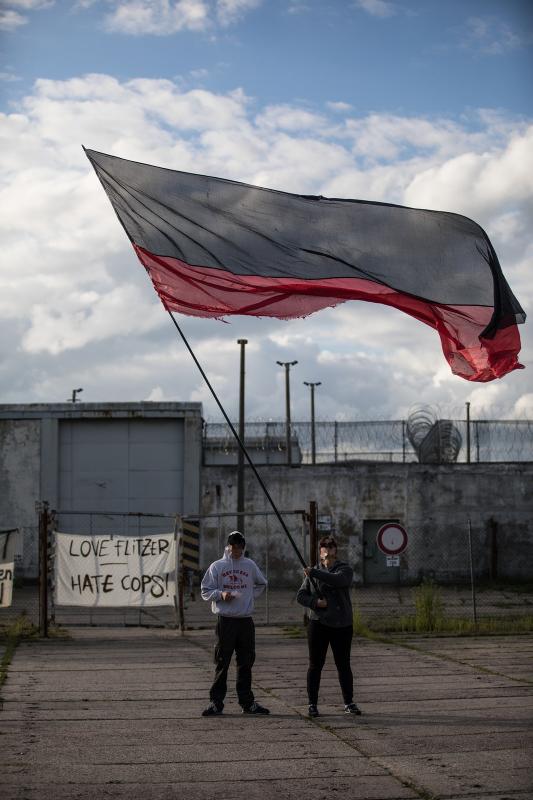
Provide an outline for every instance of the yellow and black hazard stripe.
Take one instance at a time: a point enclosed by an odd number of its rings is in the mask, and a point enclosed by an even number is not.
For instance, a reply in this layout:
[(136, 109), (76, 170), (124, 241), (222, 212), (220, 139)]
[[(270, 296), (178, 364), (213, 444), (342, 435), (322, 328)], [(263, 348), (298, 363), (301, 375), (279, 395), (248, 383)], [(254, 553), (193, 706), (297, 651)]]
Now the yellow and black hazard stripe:
[(198, 520), (183, 520), (182, 527), (183, 531), (182, 544), (182, 563), (184, 567), (195, 570), (199, 570), (200, 540), (200, 529)]

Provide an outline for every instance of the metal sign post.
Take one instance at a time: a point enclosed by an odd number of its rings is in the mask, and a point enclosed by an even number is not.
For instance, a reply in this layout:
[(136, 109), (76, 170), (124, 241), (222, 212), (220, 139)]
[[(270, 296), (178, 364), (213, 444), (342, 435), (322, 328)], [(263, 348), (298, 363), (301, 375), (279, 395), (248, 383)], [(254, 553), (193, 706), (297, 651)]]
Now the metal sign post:
[(407, 548), (408, 542), (408, 536), (406, 531), (400, 524), (391, 522), (384, 525), (379, 529), (376, 538), (377, 547), (387, 556), (387, 566), (399, 566), (399, 562), (393, 561), (398, 556)]

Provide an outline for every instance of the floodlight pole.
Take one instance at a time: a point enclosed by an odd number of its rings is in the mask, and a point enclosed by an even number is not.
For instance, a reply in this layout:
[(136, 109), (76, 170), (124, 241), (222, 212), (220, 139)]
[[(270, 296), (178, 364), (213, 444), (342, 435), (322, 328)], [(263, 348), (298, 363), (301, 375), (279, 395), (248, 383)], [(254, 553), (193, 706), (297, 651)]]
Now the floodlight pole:
[(296, 361), (286, 362), (277, 361), (276, 363), (285, 368), (286, 407), (286, 440), (287, 462), (288, 467), (292, 466), (291, 437), (291, 422), (290, 399), (290, 368), (299, 362), (295, 360)]
[(471, 463), (471, 451), (470, 428), (470, 402), (466, 401), (466, 459), (467, 463)]
[[(245, 347), (248, 342), (246, 339), (239, 339), (237, 343), (240, 345), (240, 377), (239, 400), (239, 437), (241, 442), (245, 443)], [(244, 454), (241, 448), (237, 447), (238, 462), (237, 467), (237, 511), (241, 514), (238, 518), (238, 527), (242, 534), (245, 535), (245, 518), (244, 513), (245, 500), (244, 477)]]
[(311, 436), (312, 458), (312, 465), (316, 464), (316, 449), (315, 426), (315, 406), (314, 397), (315, 387), (321, 385), (321, 382), (308, 382), (304, 381), (304, 385), (309, 386), (311, 391)]

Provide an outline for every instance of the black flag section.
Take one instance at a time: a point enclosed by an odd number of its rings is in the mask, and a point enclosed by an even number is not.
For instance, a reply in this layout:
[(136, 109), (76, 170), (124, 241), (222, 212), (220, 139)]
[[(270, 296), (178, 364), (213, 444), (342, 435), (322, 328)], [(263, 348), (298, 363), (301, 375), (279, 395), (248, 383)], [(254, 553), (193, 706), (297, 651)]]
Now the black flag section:
[(219, 318), (234, 314), (296, 318), (352, 299), (394, 306), (437, 330), (446, 359), (454, 373), (470, 381), (488, 381), (521, 367), (517, 359), (521, 344), (517, 326), (526, 316), (507, 284), (492, 244), (483, 229), (471, 220), (458, 214), (409, 208), (385, 203), (295, 195), (216, 178), (164, 169), (88, 150), (88, 156), (124, 228), (166, 309), (196, 316)]

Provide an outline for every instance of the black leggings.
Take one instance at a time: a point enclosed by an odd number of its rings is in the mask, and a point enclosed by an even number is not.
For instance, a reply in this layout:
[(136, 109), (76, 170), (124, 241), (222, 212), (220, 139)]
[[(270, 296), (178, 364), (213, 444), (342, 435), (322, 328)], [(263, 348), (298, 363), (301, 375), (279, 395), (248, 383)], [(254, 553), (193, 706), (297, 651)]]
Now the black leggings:
[(309, 665), (307, 675), (307, 690), (310, 704), (317, 704), (322, 670), (325, 662), (328, 647), (330, 644), (337, 669), (340, 685), (345, 705), (353, 702), (353, 676), (350, 664), (350, 656), (353, 633), (352, 626), (337, 628), (326, 626), (315, 620), (309, 620), (308, 631)]

